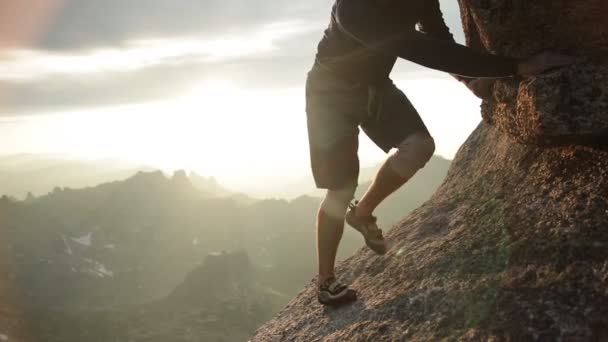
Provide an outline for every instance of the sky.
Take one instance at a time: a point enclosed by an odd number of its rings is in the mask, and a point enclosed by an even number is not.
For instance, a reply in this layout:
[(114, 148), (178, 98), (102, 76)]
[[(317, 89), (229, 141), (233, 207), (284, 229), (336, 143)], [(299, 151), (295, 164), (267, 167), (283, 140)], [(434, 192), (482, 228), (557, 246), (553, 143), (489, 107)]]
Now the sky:
[[(328, 0), (293, 2), (274, 0), (45, 0), (4, 0), (0, 6), (0, 154), (30, 153), (63, 154), (86, 159), (122, 159), (171, 170), (188, 169), (216, 177), (225, 184), (238, 188), (280, 180), (297, 179), (310, 175), (303, 88), (306, 75), (313, 61), (317, 44), (328, 22), (332, 2)], [(438, 154), (450, 159), (480, 120), (479, 101), (460, 84), (447, 75), (400, 60), (392, 77), (414, 104), (436, 140)], [(459, 41), (464, 42), (456, 0), (441, 0), (446, 22)], [(363, 165), (374, 165), (386, 156), (361, 134), (360, 156)]]

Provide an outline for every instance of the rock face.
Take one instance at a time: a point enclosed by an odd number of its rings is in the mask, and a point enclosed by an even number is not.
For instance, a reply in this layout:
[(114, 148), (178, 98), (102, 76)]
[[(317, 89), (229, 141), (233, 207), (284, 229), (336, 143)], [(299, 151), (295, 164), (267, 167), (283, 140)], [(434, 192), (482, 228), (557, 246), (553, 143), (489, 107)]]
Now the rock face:
[(395, 244), (387, 256), (379, 257), (364, 249), (340, 265), (338, 271), (342, 278), (360, 291), (360, 301), (351, 306), (329, 310), (317, 304), (312, 282), (277, 317), (260, 328), (252, 341), (380, 341), (431, 340), (497, 341), (556, 340), (595, 341), (608, 340), (608, 160), (608, 25), (608, 3), (604, 0), (460, 0), (465, 32), (471, 46), (493, 52), (515, 56), (526, 56), (544, 49), (551, 49), (590, 57), (576, 65), (535, 78), (495, 82), (494, 97), (481, 106), (484, 120), (460, 150), (445, 181), (433, 198), (390, 231), (387, 237)]
[(606, 88), (608, 81), (608, 40), (605, 22), (608, 15), (608, 3), (603, 0), (588, 0), (580, 1), (558, 0), (527, 1), (522, 0), (461, 0), (460, 4), (468, 45), (490, 52), (517, 57), (525, 57), (544, 50), (552, 50), (585, 57), (575, 66), (526, 80), (511, 80), (495, 82), (494, 98), (484, 104), (482, 111), (483, 117), (518, 142), (539, 144), (547, 146), (556, 145), (597, 143), (608, 135), (608, 92)]

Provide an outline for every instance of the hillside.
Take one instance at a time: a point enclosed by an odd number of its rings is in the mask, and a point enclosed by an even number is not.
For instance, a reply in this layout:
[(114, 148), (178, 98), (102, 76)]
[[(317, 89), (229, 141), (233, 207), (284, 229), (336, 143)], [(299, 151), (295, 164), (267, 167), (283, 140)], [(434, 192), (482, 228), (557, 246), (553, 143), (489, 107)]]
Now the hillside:
[(492, 97), (482, 105), (483, 123), (475, 130), (456, 156), (446, 180), (430, 200), (406, 218), (387, 235), (396, 246), (384, 257), (379, 257), (364, 249), (340, 264), (338, 273), (360, 292), (360, 301), (340, 309), (325, 309), (316, 302), (315, 287), (312, 282), (274, 318), (259, 329), (251, 341), (433, 341), (440, 340), (483, 341), (608, 341), (608, 257), (606, 250), (608, 243), (608, 100), (607, 26), (608, 4), (603, 0), (559, 1), (460, 1), (468, 44), (477, 48), (513, 56), (526, 56), (545, 49), (551, 49), (589, 57), (567, 68), (524, 80), (495, 81)]
[[(252, 332), (255, 327), (270, 316), (311, 277), (314, 269), (313, 231), (310, 227), (319, 199), (305, 197), (293, 201), (265, 200), (243, 205), (243, 198), (213, 197), (206, 191), (199, 190), (184, 172), (176, 172), (171, 178), (159, 172), (141, 172), (127, 179), (84, 189), (57, 188), (47, 195), (22, 201), (14, 201), (7, 197), (0, 198), (0, 269), (0, 334), (32, 341), (114, 341), (143, 340), (155, 335), (162, 341), (165, 331), (195, 328), (203, 314), (221, 318), (227, 302), (238, 304), (238, 296), (246, 296), (253, 315), (247, 324), (245, 316), (236, 316), (228, 320), (213, 319), (197, 329), (221, 340), (239, 341)], [(212, 287), (198, 297), (210, 299), (197, 304), (184, 298), (197, 296), (195, 289), (218, 284), (223, 288)], [(185, 320), (161, 324), (167, 315), (177, 315)], [(350, 253), (360, 246), (360, 240), (350, 237)], [(222, 251), (240, 251), (234, 258)], [(233, 287), (250, 289), (235, 293)]]
[[(19, 201), (6, 196), (0, 199), (0, 333), (20, 341), (90, 341), (165, 340), (172, 334), (173, 340), (196, 341), (203, 335), (212, 340), (241, 341), (288, 302), (315, 274), (314, 220), (320, 199), (303, 195), (291, 201), (278, 199), (256, 200), (241, 194), (230, 193), (214, 180), (179, 171), (170, 176), (156, 172), (139, 172), (126, 179), (80, 189), (56, 187), (48, 194)], [(388, 201), (399, 211), (422, 204), (440, 183), (445, 169), (434, 165), (425, 174), (415, 179), (413, 189), (428, 189), (424, 191), (403, 190)], [(344, 260), (363, 246), (361, 236), (349, 230), (345, 235), (339, 258)], [(228, 320), (223, 319), (226, 307), (233, 307)], [(240, 304), (248, 304), (244, 308), (233, 298), (245, 298)], [(176, 318), (164, 323), (166, 315)]]

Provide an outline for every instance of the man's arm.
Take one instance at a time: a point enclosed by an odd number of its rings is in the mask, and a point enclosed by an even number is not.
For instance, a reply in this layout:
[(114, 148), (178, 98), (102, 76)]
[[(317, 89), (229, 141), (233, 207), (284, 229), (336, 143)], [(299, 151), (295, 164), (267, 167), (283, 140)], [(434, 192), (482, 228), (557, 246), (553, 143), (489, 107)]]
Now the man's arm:
[[(444, 40), (452, 42), (456, 42), (453, 36), (445, 22), (438, 0), (427, 0), (424, 4), (424, 6), (421, 17), (418, 23), (419, 31), (429, 35), (437, 39)], [(468, 86), (471, 81), (476, 80), (473, 78), (468, 78), (453, 74), (451, 74), (454, 78)]]
[(469, 48), (455, 43), (449, 30), (443, 21), (437, 0), (428, 0), (431, 4), (427, 5), (425, 17), (421, 22), (421, 29), (429, 34), (418, 32), (413, 27), (406, 27), (398, 23), (387, 24), (387, 14), (373, 2), (362, 2), (342, 1), (337, 8), (336, 15), (341, 29), (347, 34), (369, 48), (391, 53), (408, 60), (427, 67), (457, 75), (475, 78), (486, 77), (495, 78), (517, 75), (518, 59), (498, 56), (475, 51)]
[[(507, 77), (516, 75), (527, 76), (538, 74), (553, 69), (569, 65), (577, 61), (575, 57), (549, 52), (544, 52), (526, 59), (522, 60), (479, 52), (449, 40), (436, 39), (430, 35), (415, 30), (412, 23), (410, 27), (397, 17), (378, 7), (378, 4), (370, 1), (352, 1), (337, 2), (336, 11), (336, 19), (341, 30), (350, 37), (369, 49), (376, 50), (380, 53), (395, 55), (427, 67), (461, 76), (473, 78), (494, 78)], [(432, 15), (422, 25), (427, 30), (437, 24)], [(435, 26), (439, 35), (446, 34), (440, 26)], [(426, 0), (436, 2), (439, 0)]]
[(399, 39), (400, 43), (397, 52), (398, 56), (421, 65), (434, 69), (450, 73), (455, 75), (474, 78), (495, 78), (515, 76), (518, 72), (518, 65), (520, 61), (518, 59), (477, 52), (467, 47), (448, 41), (437, 39), (420, 32), (412, 31), (404, 33)]
[[(456, 43), (445, 22), (439, 4), (439, 0), (426, 0), (424, 9), (419, 22), (419, 27), (421, 31), (437, 39)], [(517, 74), (525, 76), (533, 75), (553, 68), (567, 65), (575, 62), (575, 58), (568, 56), (555, 54), (550, 52), (544, 52), (522, 61), (515, 66), (515, 70)], [(495, 79), (491, 78), (468, 78), (453, 74), (451, 75), (466, 85), (475, 95), (483, 99), (490, 97)]]

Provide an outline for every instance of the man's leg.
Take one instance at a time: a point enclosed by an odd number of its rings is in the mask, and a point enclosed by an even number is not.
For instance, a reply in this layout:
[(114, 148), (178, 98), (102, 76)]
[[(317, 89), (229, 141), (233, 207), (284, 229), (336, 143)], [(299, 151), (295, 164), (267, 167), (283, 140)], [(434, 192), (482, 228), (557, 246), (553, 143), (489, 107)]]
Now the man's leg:
[(343, 234), (344, 228), (344, 218), (348, 205), (354, 196), (356, 186), (354, 186), (338, 191), (332, 190), (328, 190), (326, 195), (319, 209), (317, 216), (317, 250), (319, 275), (318, 280), (320, 286), (326, 281), (335, 277), (334, 268), (339, 244)]
[(389, 157), (381, 167), (367, 191), (358, 204), (356, 210), (356, 216), (363, 217), (369, 217), (381, 202), (407, 182), (411, 177), (429, 161), (433, 154), (435, 149), (435, 145), (433, 140), (427, 132), (419, 132), (411, 135), (397, 146), (397, 151)]
[(317, 216), (317, 247), (319, 275), (319, 284), (317, 293), (319, 302), (325, 305), (340, 305), (351, 302), (357, 299), (356, 291), (339, 282), (334, 275), (335, 259), (344, 228), (344, 218), (349, 202), (353, 199), (359, 173), (358, 146), (359, 124), (367, 112), (368, 105), (367, 96), (369, 87), (351, 83), (337, 77), (323, 68), (313, 67), (307, 78), (306, 93), (306, 109), (311, 163), (311, 167), (316, 186), (323, 189), (331, 189), (323, 201)]

